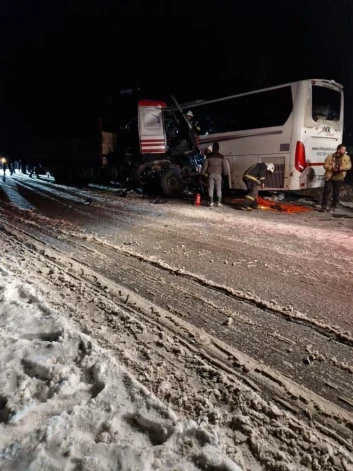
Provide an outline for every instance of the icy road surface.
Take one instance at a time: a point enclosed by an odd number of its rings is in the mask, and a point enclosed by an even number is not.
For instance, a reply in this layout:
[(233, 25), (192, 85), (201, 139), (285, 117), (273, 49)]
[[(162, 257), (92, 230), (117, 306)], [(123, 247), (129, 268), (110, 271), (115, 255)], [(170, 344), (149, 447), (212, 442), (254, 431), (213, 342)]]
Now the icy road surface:
[[(334, 218), (329, 214), (315, 212), (290, 215), (263, 211), (242, 213), (227, 205), (221, 209), (195, 208), (187, 201), (173, 201), (159, 206), (138, 197), (120, 198), (113, 189), (94, 187), (78, 189), (57, 185), (49, 178), (36, 179), (18, 174), (0, 181), (0, 232), (1, 265), (6, 272), (30, 285), (53, 310), (60, 311), (62, 317), (107, 352), (111, 362), (117, 361), (167, 407), (172, 408), (184, 425), (192, 420), (208, 434), (216, 433), (218, 438), (210, 444), (191, 436), (189, 445), (195, 452), (181, 454), (199, 469), (229, 469), (220, 461), (210, 464), (205, 445), (214, 446), (244, 470), (353, 470), (353, 219)], [(0, 420), (7, 426), (6, 398), (0, 385)], [(155, 469), (175, 469), (159, 460)], [(114, 437), (107, 440), (118, 445)]]

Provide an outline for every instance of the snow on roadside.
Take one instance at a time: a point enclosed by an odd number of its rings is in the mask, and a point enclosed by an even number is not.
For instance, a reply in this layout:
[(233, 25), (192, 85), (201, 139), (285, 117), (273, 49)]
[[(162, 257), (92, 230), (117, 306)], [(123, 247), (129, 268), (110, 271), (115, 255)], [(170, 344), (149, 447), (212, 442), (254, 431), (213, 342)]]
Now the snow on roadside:
[(155, 470), (191, 471), (211, 469), (215, 471), (242, 471), (235, 463), (224, 455), (216, 431), (212, 435), (192, 421), (186, 422), (181, 420), (116, 362), (114, 358), (95, 344), (90, 337), (75, 330), (64, 316), (46, 306), (45, 300), (38, 297), (32, 287), (21, 284), (11, 274), (0, 268), (0, 470), (7, 470), (91, 470), (101, 470), (142, 471)]

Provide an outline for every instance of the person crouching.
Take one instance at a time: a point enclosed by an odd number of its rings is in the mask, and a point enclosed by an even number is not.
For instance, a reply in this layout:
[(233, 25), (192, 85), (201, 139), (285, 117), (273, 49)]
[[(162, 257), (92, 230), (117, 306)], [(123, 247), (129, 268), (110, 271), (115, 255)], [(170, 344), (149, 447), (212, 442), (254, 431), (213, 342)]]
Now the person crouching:
[(243, 176), (243, 180), (246, 185), (248, 192), (246, 196), (243, 204), (241, 207), (242, 210), (248, 210), (257, 209), (258, 207), (257, 199), (260, 188), (264, 188), (265, 179), (267, 174), (274, 172), (275, 168), (273, 163), (259, 163), (252, 166), (245, 172)]

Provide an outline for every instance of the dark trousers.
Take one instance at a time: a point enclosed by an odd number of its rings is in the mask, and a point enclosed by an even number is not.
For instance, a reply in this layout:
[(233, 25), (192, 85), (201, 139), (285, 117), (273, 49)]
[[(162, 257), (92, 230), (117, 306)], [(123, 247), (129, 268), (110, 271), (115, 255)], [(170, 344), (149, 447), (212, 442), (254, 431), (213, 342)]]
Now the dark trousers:
[(32, 177), (33, 173), (35, 173), (38, 179), (39, 177), (39, 166), (37, 165), (32, 165), (30, 169), (30, 171), (29, 176)]
[(250, 207), (257, 208), (258, 204), (256, 199), (258, 196), (259, 190), (259, 186), (257, 183), (250, 180), (244, 180), (245, 183), (247, 187), (248, 192), (244, 200), (243, 206), (246, 207)]
[(339, 180), (335, 181), (330, 179), (331, 180), (326, 180), (325, 183), (322, 202), (322, 207), (326, 209), (328, 202), (328, 200), (332, 189), (333, 194), (332, 207), (336, 207), (339, 203), (340, 192), (342, 184), (343, 184), (343, 180)]
[(3, 164), (3, 174), (5, 175), (7, 168), (9, 169), (11, 176), (14, 172), (14, 165), (10, 160), (10, 162)]

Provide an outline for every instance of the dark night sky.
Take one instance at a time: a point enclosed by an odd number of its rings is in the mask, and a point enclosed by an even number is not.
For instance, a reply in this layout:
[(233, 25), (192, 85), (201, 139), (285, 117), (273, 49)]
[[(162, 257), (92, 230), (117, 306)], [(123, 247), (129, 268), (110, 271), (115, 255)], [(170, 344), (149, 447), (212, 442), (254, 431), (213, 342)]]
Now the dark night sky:
[(126, 7), (122, 1), (97, 1), (83, 0), (35, 2), (3, 0), (0, 9), (0, 74), (1, 126), (16, 128), (55, 127), (59, 121), (77, 122), (88, 116), (99, 114), (108, 96), (118, 97), (120, 89), (139, 85), (147, 98), (174, 94), (181, 100), (214, 97), (305, 78), (321, 77), (336, 80), (344, 85), (346, 93), (346, 123), (353, 125), (353, 26), (353, 0), (320, 0), (269, 2), (257, 0), (221, 2), (214, 2), (207, 8), (204, 3), (132, 1)]

